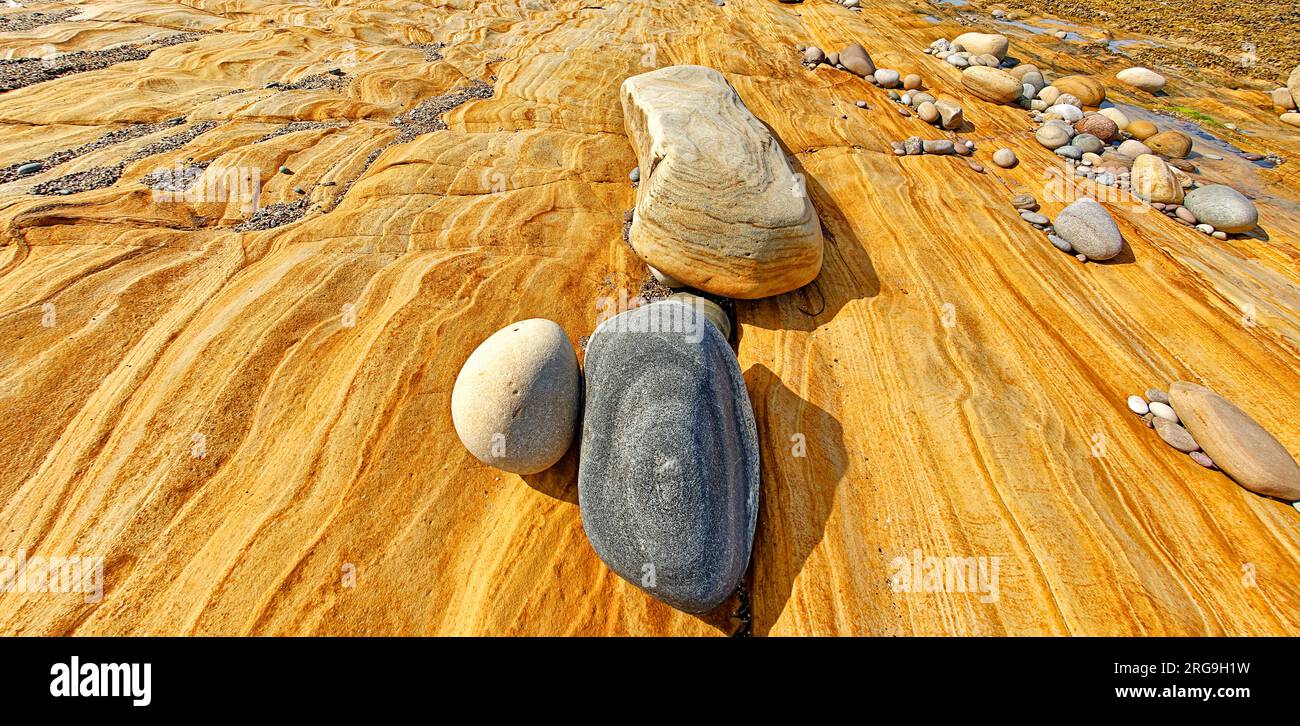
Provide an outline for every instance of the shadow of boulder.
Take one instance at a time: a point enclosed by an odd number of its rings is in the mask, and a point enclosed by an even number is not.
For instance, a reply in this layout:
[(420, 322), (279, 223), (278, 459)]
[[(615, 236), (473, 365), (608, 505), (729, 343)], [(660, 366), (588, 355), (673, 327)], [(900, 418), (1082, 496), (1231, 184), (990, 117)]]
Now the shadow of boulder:
[(794, 583), (814, 548), (820, 543), (833, 506), (836, 490), (848, 466), (842, 427), (832, 414), (805, 400), (786, 386), (774, 372), (758, 363), (744, 372), (760, 436), (761, 468), (761, 494), (755, 541), (751, 560), (749, 589), (753, 634), (767, 635), (788, 603)]

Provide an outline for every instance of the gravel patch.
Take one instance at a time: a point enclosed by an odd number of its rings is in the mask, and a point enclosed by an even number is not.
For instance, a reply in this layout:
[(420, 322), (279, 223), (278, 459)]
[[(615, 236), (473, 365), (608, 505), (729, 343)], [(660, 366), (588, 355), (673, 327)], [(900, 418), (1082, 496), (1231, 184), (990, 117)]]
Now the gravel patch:
[(278, 202), (260, 208), (246, 221), (238, 225), (234, 229), (241, 232), (266, 230), (285, 225), (298, 220), (305, 216), (312, 206), (307, 196), (291, 202)]
[[(97, 167), (43, 182), (32, 187), (29, 193), (37, 196), (66, 195), (112, 186), (119, 180), (127, 163), (135, 161), (182, 147), (199, 135), (217, 126), (216, 121), (207, 121), (143, 147), (129, 155), (120, 163), (109, 166)], [(158, 124), (143, 124), (112, 132), (91, 143), (67, 153), (74, 153), (63, 161), (93, 150), (151, 133), (184, 122), (183, 117)], [(174, 175), (176, 170), (168, 169), (163, 171)], [(191, 178), (184, 188), (193, 183)]]
[(8, 60), (0, 60), (0, 92), (15, 90), (68, 75), (102, 69), (120, 63), (145, 59), (156, 50), (200, 39), (205, 34), (192, 32), (172, 35), (160, 40), (145, 44), (131, 44), (95, 51), (76, 51), (58, 55), (51, 58), (28, 58)]
[(124, 169), (124, 163), (111, 166), (94, 168), (71, 174), (36, 185), (29, 191), (33, 195), (42, 196), (67, 195), (111, 186), (118, 181)]
[(196, 124), (185, 130), (149, 144), (134, 152), (126, 158), (127, 162), (134, 161), (181, 148), (200, 135), (218, 126), (218, 121), (205, 121)]
[(670, 297), (674, 293), (673, 289), (668, 287), (661, 283), (652, 275), (648, 275), (642, 282), (638, 294), (639, 297), (647, 302), (652, 302)]
[(290, 83), (273, 82), (266, 84), (265, 88), (283, 91), (300, 90), (316, 90), (320, 89), (337, 90), (342, 90), (350, 84), (350, 79), (326, 72), (328, 73), (312, 74)]
[(442, 117), (447, 112), (466, 102), (477, 99), (489, 99), (495, 94), (492, 86), (476, 79), (469, 87), (460, 89), (423, 101), (413, 109), (398, 116), (392, 121), (392, 125), (401, 129), (398, 139), (394, 143), (407, 143), (420, 135), (448, 128)]
[(438, 42), (436, 43), (416, 43), (408, 44), (408, 48), (420, 50), (424, 51), (424, 57), (426, 62), (434, 62), (443, 60), (444, 56), (440, 51), (447, 46), (445, 43)]
[(288, 134), (308, 130), (334, 128), (339, 128), (347, 125), (347, 121), (294, 121), (284, 125), (258, 139), (255, 143), (260, 143)]
[[(1137, 3), (1118, 0), (1007, 0), (998, 4), (1007, 10), (1018, 9), (1034, 15), (1083, 21), (1087, 24), (1112, 30), (1119, 29), (1161, 37), (1195, 39), (1199, 48), (1183, 47), (1147, 48), (1140, 46), (1124, 49), (1152, 67), (1165, 64), (1198, 68), (1215, 68), (1233, 75), (1280, 80), (1300, 61), (1300, 15), (1294, 3), (1278, 3), (1267, 0), (1238, 0), (1228, 3), (1217, 0), (1181, 0), (1177, 2)], [(1250, 64), (1241, 63), (1246, 48), (1250, 49)]]
[(187, 192), (202, 175), (211, 162), (205, 161), (174, 168), (165, 168), (156, 170), (141, 178), (141, 182), (154, 191), (171, 192)]
[(110, 132), (93, 141), (75, 148), (56, 152), (42, 159), (30, 159), (0, 168), (0, 183), (6, 183), (24, 176), (18, 173), (19, 169), (29, 164), (36, 163), (42, 164), (39, 171), (45, 171), (96, 150), (134, 139), (150, 135), (162, 130), (185, 123), (183, 116), (157, 123), (149, 124), (137, 124)]
[(71, 9), (50, 13), (35, 12), (27, 13), (17, 13), (0, 16), (0, 33), (25, 31), (60, 22), (80, 13), (81, 9)]

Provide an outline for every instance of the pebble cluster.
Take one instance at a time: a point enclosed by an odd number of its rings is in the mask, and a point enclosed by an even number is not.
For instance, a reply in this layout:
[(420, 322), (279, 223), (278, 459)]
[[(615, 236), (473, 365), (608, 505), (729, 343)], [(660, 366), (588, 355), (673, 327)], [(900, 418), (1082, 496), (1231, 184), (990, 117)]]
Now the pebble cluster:
[[(1259, 221), (1254, 202), (1227, 185), (1205, 185), (1189, 176), (1198, 170), (1187, 158), (1192, 152), (1192, 139), (1180, 130), (1162, 130), (1147, 120), (1131, 120), (1114, 106), (1094, 111), (1084, 110), (1087, 104), (1104, 102), (1105, 89), (1094, 79), (1074, 75), (1041, 87), (1029, 98), (1034, 84), (1026, 83), (1021, 103), (1028, 101), (1033, 122), (1040, 124), (1033, 135), (1038, 143), (1063, 158), (1067, 172), (1102, 186), (1119, 188), (1148, 203), (1151, 207), (1203, 233), (1224, 241), (1230, 234), (1251, 232)], [(1134, 72), (1147, 69), (1129, 69), (1124, 72), (1132, 86), (1141, 83), (1158, 90), (1165, 81)]]
[(1280, 112), (1279, 120), (1291, 126), (1300, 127), (1300, 112), (1297, 112), (1297, 107), (1300, 103), (1300, 64), (1291, 73), (1285, 86), (1277, 88), (1270, 92), (1270, 99), (1274, 108)]
[(923, 139), (915, 135), (903, 141), (891, 142), (895, 156), (906, 156), (927, 154), (934, 155), (951, 155), (970, 156), (976, 147), (973, 141), (966, 140), (934, 139)]
[(908, 76), (909, 79), (916, 79), (913, 89), (906, 89), (902, 93), (892, 89), (888, 93), (890, 100), (900, 105), (899, 112), (906, 117), (914, 114), (924, 122), (952, 131), (960, 129), (964, 123), (964, 112), (961, 106), (950, 100), (941, 100), (927, 92), (918, 90), (922, 82), (919, 76)]
[(958, 68), (977, 66), (998, 67), (1004, 63), (1009, 45), (1008, 39), (1000, 34), (976, 33), (964, 33), (953, 40), (941, 38), (934, 41), (923, 51)]
[(1127, 397), (1126, 406), (1173, 449), (1186, 454), (1202, 467), (1221, 470), (1244, 488), (1256, 493), (1290, 502), (1300, 510), (1300, 466), (1280, 442), (1248, 414), (1230, 401), (1209, 388), (1185, 381), (1174, 381), (1166, 392), (1159, 389), (1148, 389), (1140, 396), (1135, 394)]
[(1159, 389), (1147, 389), (1142, 397), (1135, 394), (1128, 397), (1126, 403), (1130, 411), (1141, 417), (1146, 426), (1155, 430), (1158, 436), (1167, 444), (1180, 452), (1189, 454), (1195, 462), (1206, 468), (1216, 468), (1213, 460), (1203, 452), (1191, 434), (1182, 425), (1180, 418), (1171, 406), (1168, 394)]
[(1073, 255), (1081, 262), (1110, 259), (1118, 255), (1122, 248), (1122, 238), (1117, 225), (1104, 207), (1091, 198), (1083, 197), (1066, 207), (1057, 217), (1057, 224), (1039, 211), (1039, 203), (1032, 194), (1023, 193), (1014, 196), (1010, 203), (1017, 211), (1021, 219), (1046, 235), (1049, 242), (1059, 250)]

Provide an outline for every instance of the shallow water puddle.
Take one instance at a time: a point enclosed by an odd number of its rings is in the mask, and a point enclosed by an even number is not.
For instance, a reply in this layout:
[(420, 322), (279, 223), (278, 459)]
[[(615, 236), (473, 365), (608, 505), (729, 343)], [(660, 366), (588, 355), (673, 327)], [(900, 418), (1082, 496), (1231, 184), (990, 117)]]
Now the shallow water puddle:
[[(1005, 20), (999, 19), (994, 21), (995, 23), (1015, 27), (1037, 35), (1053, 33), (1062, 28), (1046, 28), (1021, 21)], [(1084, 37), (1076, 32), (1067, 32), (1065, 40), (1080, 40)]]
[[(1100, 38), (1104, 32), (1101, 28), (1091, 27), (1054, 19), (1044, 19), (1039, 22), (1051, 27), (1046, 27), (1022, 21), (995, 19), (994, 23), (1014, 27), (1038, 35), (1051, 34), (1064, 29), (1065, 33), (1064, 41), (1085, 41), (1090, 39), (1085, 33)], [(1126, 55), (1122, 49), (1137, 45), (1154, 48), (1164, 45), (1154, 40), (1130, 38), (1126, 39), (1111, 40), (1107, 42), (1108, 51), (1115, 54)]]

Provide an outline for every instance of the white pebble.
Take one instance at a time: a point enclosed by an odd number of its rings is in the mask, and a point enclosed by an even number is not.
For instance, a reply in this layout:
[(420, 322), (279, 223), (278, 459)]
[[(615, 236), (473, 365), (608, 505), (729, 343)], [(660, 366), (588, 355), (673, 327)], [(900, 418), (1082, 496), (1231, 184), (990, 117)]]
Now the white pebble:
[(1179, 418), (1172, 408), (1166, 404), (1154, 401), (1149, 404), (1149, 411), (1156, 416), (1163, 418), (1173, 423), (1181, 423)]
[(1130, 395), (1127, 400), (1128, 409), (1140, 416), (1147, 414), (1150, 409), (1146, 401), (1141, 396), (1135, 395)]

